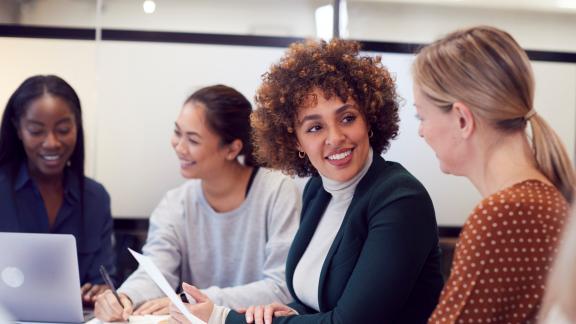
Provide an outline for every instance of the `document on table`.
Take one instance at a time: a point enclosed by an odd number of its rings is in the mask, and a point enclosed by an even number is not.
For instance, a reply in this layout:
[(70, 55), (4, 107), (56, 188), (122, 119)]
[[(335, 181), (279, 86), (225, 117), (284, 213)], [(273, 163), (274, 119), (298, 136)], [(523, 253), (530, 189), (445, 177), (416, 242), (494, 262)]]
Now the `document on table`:
[(132, 254), (139, 264), (151, 278), (170, 300), (187, 319), (193, 324), (207, 324), (195, 316), (186, 308), (180, 298), (176, 294), (161, 272), (152, 261), (150, 258), (132, 250), (133, 249), (128, 249), (131, 254)]
[[(116, 324), (161, 324), (168, 323), (169, 319), (169, 315), (133, 315), (129, 317), (129, 322), (110, 322)], [(109, 322), (104, 322), (103, 322), (95, 318), (85, 323), (88, 324), (105, 324)]]

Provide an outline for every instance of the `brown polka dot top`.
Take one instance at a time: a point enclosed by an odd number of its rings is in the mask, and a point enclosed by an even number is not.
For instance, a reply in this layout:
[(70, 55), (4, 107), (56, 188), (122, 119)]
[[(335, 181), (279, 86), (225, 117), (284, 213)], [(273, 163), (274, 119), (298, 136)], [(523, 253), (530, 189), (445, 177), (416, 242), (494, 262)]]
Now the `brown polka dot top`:
[(544, 293), (545, 281), (552, 258), (555, 254), (556, 248), (564, 221), (568, 211), (568, 204), (560, 192), (554, 187), (537, 180), (526, 180), (496, 193), (482, 200), (476, 207), (464, 225), (456, 247), (450, 276), (441, 294), (439, 303), (430, 318), (428, 323), (534, 323)]

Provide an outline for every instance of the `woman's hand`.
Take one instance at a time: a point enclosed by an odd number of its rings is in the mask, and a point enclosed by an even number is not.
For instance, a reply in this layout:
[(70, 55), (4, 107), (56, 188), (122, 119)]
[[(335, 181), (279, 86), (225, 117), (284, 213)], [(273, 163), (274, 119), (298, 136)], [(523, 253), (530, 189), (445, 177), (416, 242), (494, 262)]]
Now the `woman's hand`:
[(291, 316), (299, 314), (295, 310), (285, 305), (278, 303), (270, 303), (272, 304), (265, 305), (251, 306), (246, 309), (241, 309), (237, 311), (245, 314), (247, 323), (264, 324), (271, 324), (273, 316), (274, 317)]
[(134, 311), (134, 315), (165, 315), (169, 314), (170, 301), (168, 297), (153, 299), (145, 302), (141, 305)]
[(132, 315), (133, 309), (132, 303), (130, 299), (124, 294), (120, 293), (119, 295), (122, 306), (118, 301), (114, 295), (111, 290), (107, 290), (98, 296), (95, 303), (95, 308), (94, 313), (96, 317), (100, 320), (105, 322), (120, 321), (128, 321), (129, 316)]
[[(205, 322), (208, 322), (212, 313), (214, 306), (213, 302), (204, 294), (200, 290), (193, 286), (183, 282), (182, 286), (183, 290), (189, 295), (195, 299), (197, 303), (192, 305), (190, 304), (184, 303), (184, 305), (192, 314)], [(170, 323), (190, 323), (187, 319), (177, 308), (174, 304), (170, 304)]]
[(83, 302), (86, 303), (92, 303), (96, 301), (97, 296), (104, 292), (105, 290), (109, 288), (107, 285), (94, 285), (90, 283), (85, 283), (81, 288), (81, 293)]

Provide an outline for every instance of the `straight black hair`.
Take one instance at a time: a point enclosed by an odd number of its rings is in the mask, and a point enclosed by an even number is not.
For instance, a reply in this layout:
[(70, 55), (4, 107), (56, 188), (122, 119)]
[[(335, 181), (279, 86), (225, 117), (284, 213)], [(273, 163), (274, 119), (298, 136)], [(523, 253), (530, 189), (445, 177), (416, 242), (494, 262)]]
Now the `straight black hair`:
[(205, 113), (208, 125), (221, 139), (222, 144), (229, 144), (238, 138), (242, 141), (243, 147), (239, 155), (244, 155), (244, 164), (248, 166), (255, 166), (256, 164), (253, 154), (253, 148), (251, 140), (251, 136), (250, 115), (252, 111), (252, 107), (249, 101), (238, 91), (230, 87), (220, 84), (202, 88), (198, 90), (188, 97), (185, 103), (192, 102), (200, 102), (205, 108)]

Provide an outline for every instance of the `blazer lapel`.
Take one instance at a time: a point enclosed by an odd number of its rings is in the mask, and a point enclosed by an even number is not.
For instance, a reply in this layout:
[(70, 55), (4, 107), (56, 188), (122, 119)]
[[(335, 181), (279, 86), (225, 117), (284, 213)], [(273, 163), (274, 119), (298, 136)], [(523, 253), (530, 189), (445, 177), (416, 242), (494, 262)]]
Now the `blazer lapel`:
[(363, 195), (366, 192), (371, 188), (376, 178), (376, 174), (383, 166), (384, 160), (380, 155), (374, 154), (372, 163), (364, 176), (360, 181), (357, 186), (352, 199), (342, 223), (323, 263), (320, 275), (320, 280), (318, 288), (318, 296), (320, 312), (325, 311), (325, 303), (323, 297), (324, 290), (323, 288), (326, 281), (326, 275), (334, 255), (337, 251), (343, 237), (344, 229), (346, 228), (352, 213), (357, 202)]
[(288, 287), (292, 295), (297, 298), (293, 288), (293, 278), (295, 269), (315, 232), (317, 226), (331, 198), (330, 194), (324, 190), (321, 185), (317, 189), (316, 196), (310, 201), (310, 205), (305, 210), (301, 217), (302, 221), (298, 230), (295, 236), (286, 261), (286, 275)]

